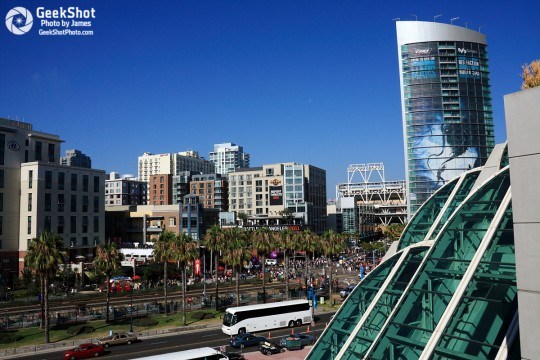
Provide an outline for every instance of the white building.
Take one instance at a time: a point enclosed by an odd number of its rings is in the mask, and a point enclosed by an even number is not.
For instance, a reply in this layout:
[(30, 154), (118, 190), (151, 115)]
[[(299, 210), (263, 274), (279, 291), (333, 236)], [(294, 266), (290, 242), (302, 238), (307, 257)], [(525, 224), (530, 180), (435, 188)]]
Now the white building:
[(244, 152), (243, 147), (232, 143), (214, 144), (214, 151), (210, 153), (209, 160), (215, 164), (215, 172), (226, 176), (237, 168), (249, 168), (250, 160), (250, 155)]
[(150, 176), (160, 174), (180, 175), (181, 171), (191, 171), (206, 174), (215, 172), (213, 163), (199, 156), (198, 152), (194, 151), (187, 151), (183, 152), (159, 154), (145, 153), (138, 158), (138, 179), (141, 181), (149, 182)]

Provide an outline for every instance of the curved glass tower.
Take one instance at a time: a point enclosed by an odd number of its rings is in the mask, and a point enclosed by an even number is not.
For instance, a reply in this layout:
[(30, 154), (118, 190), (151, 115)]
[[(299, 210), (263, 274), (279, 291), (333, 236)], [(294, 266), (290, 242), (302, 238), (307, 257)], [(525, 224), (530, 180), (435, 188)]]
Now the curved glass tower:
[(410, 21), (397, 21), (397, 30), (404, 138), (409, 218), (439, 187), (467, 170), (484, 165), (494, 145), (494, 138), (486, 39), (484, 35), (478, 32), (452, 25), (434, 22)]

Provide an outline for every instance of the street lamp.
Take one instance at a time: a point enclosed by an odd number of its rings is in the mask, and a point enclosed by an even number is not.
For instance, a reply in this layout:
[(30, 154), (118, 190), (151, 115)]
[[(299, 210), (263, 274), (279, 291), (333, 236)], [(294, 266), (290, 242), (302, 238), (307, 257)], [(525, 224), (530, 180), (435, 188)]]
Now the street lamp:
[(205, 246), (201, 244), (200, 248), (203, 249), (203, 297), (205, 300), (206, 302), (206, 276), (205, 272), (206, 268), (205, 261), (206, 256), (205, 255)]
[(130, 333), (133, 333), (133, 280), (130, 289)]

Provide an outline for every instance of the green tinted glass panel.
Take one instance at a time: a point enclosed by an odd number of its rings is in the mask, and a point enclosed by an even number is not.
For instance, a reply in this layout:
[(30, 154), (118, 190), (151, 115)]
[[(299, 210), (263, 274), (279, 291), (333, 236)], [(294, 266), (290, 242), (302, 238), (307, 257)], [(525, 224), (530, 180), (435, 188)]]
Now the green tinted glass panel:
[(517, 310), (517, 295), (512, 210), (509, 206), (475, 273), (453, 315), (449, 323), (436, 347), (434, 357), (436, 359), (458, 358), (463, 359), (494, 359), (504, 337)]
[(403, 253), (398, 253), (374, 269), (354, 290), (348, 297), (334, 317), (333, 321), (329, 325), (307, 358), (312, 360), (319, 359), (324, 360), (334, 358), (340, 350), (374, 297), (388, 276), (393, 267)]
[(398, 250), (402, 250), (408, 246), (423, 240), (447, 200), (460, 178), (456, 178), (449, 183), (440, 188), (416, 213), (405, 230), (401, 238), (398, 246)]
[(501, 169), (509, 165), (508, 150), (508, 146), (506, 145), (503, 153), (501, 159), (500, 167)]
[(431, 336), (458, 285), (477, 250), (480, 243), (491, 223), (509, 187), (509, 173), (507, 169), (495, 177), (476, 192), (454, 215), (446, 228), (440, 235), (428, 257), (427, 261), (423, 264), (419, 275), (413, 282), (398, 310), (392, 317), (390, 326), (383, 332), (382, 337), (375, 345), (369, 356), (376, 359), (415, 359), (419, 357), (425, 345)]
[(450, 201), (450, 202), (430, 238), (434, 240), (451, 215), (455, 210), (463, 201), (469, 193), (477, 179), (480, 173), (480, 169), (477, 170), (466, 175), (455, 195)]
[(394, 307), (412, 278), (424, 257), (428, 249), (427, 247), (418, 247), (410, 250), (392, 280), (384, 291), (362, 326), (359, 330), (342, 358), (343, 359), (358, 359), (363, 357), (375, 338), (379, 333)]

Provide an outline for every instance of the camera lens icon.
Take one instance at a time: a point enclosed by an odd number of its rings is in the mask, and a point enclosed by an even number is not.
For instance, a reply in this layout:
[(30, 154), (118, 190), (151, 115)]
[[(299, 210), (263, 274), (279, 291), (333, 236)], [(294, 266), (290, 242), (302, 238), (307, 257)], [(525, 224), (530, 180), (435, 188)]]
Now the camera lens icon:
[(10, 32), (16, 35), (22, 35), (27, 33), (32, 28), (33, 22), (33, 17), (31, 12), (27, 9), (23, 7), (16, 7), (10, 10), (9, 10), (6, 16), (6, 26)]

